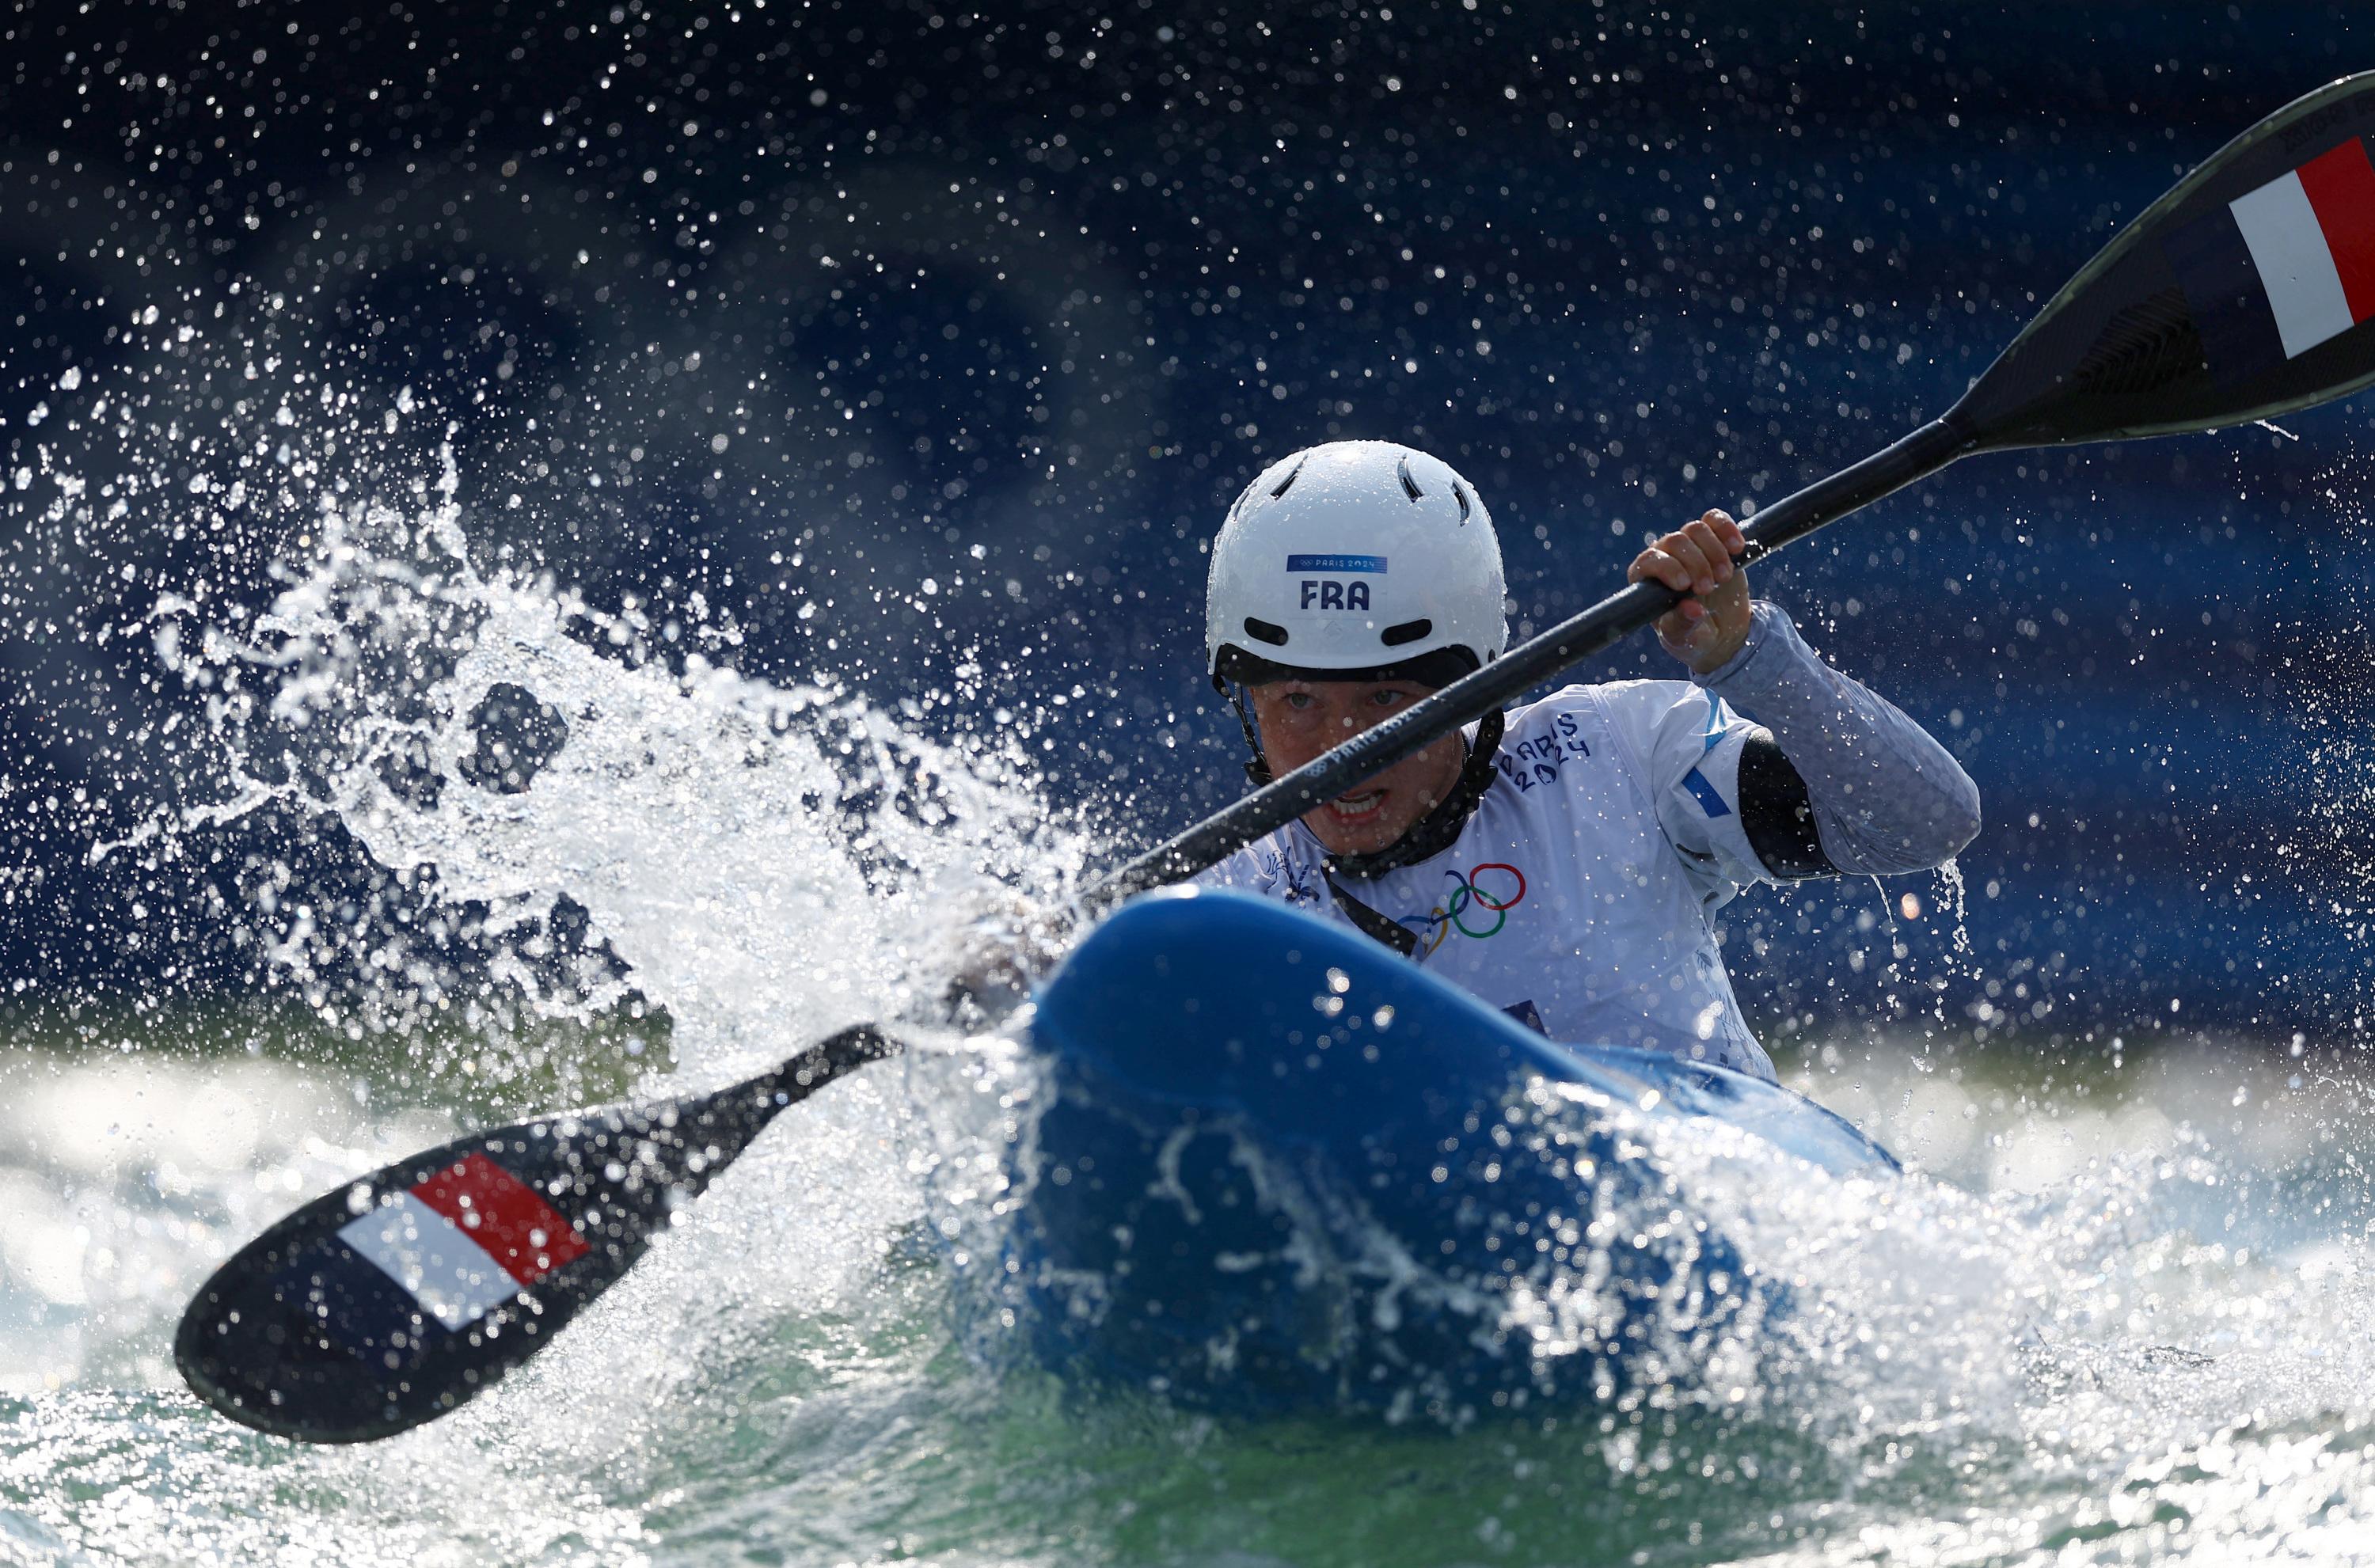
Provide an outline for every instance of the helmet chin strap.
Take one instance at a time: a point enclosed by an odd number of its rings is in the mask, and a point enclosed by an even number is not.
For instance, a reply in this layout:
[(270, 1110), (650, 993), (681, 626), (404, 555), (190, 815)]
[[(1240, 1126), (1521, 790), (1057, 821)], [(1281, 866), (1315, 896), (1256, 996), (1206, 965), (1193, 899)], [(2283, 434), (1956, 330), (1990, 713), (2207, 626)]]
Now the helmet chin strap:
[[(1390, 845), (1364, 855), (1327, 855), (1324, 867), (1329, 875), (1367, 879), (1430, 858), (1453, 843), (1475, 808), (1499, 773), (1495, 760), (1505, 730), (1504, 715), (1496, 710), (1482, 717), (1453, 791)], [(1247, 778), (1258, 787), (1273, 780), (1239, 683), (1228, 682), (1226, 689), (1251, 755), (1244, 766)]]
[[(1247, 778), (1258, 787), (1267, 785), (1274, 777), (1264, 756), (1254, 723), (1243, 698), (1243, 685), (1230, 680), (1223, 685), (1241, 726), (1250, 755), (1244, 767)], [(1216, 678), (1215, 685), (1224, 684)]]
[(1477, 735), (1451, 793), (1392, 844), (1365, 855), (1329, 855), (1325, 862), (1328, 873), (1364, 880), (1428, 859), (1447, 848), (1456, 840), (1478, 803), (1498, 776), (1496, 759), (1505, 726), (1504, 714), (1495, 710), (1480, 719)]

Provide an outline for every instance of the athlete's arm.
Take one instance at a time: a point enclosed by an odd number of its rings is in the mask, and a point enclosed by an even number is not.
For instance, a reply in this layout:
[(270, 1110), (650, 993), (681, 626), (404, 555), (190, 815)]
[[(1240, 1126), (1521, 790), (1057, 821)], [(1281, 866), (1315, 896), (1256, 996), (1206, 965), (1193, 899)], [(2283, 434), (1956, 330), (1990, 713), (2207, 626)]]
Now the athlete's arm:
[(1752, 739), (1743, 753), (1739, 784), (1743, 826), (1767, 868), (1783, 879), (1840, 872), (1887, 874), (1926, 869), (1946, 861), (1975, 836), (1981, 822), (1978, 787), (1947, 750), (1909, 716), (1823, 660), (1801, 639), (1789, 617), (1775, 606), (1756, 604), (1751, 634), (1735, 658), (1696, 679), (1768, 729), (1773, 740)]
[(1941, 865), (1977, 834), (1980, 816), (1977, 787), (1948, 752), (1913, 719), (1815, 655), (1778, 607), (1750, 602), (1745, 573), (1731, 559), (1746, 542), (1730, 515), (1712, 510), (1642, 551), (1629, 572), (1694, 595), (1657, 623), (1661, 643), (1692, 670), (1694, 680), (1763, 725), (1773, 738), (1751, 737), (1741, 754), (1738, 786), (1742, 829), (1769, 872), (1781, 880), (1848, 872), (1886, 874)]

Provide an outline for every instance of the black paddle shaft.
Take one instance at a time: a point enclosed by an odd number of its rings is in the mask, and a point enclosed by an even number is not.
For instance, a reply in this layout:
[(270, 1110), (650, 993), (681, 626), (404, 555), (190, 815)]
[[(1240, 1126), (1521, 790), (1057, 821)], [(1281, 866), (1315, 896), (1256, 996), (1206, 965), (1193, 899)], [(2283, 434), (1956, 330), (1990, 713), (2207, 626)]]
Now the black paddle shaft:
[[(1656, 620), (1687, 596), (1654, 581), (1633, 584), (1307, 764), (1267, 785), (1122, 867), (1086, 895), (1091, 907), (1111, 903), (1142, 890), (1184, 879), (1427, 746), (1459, 725), (1474, 720)], [(1748, 563), (1979, 448), (1979, 437), (1953, 411), (1854, 465), (1792, 494), (1755, 515), (1742, 529), (1749, 543), (1740, 560)]]

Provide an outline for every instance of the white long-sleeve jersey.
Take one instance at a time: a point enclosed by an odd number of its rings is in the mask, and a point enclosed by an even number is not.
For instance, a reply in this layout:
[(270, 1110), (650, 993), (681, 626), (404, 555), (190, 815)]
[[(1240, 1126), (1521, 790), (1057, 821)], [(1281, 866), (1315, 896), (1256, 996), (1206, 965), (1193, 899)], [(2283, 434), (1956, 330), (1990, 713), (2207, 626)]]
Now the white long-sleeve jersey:
[[(1352, 924), (1337, 889), (1412, 932), (1417, 962), (1559, 1040), (1656, 1047), (1772, 1079), (1772, 1064), (1742, 1016), (1715, 936), (1714, 914), (1745, 885), (1773, 878), (1747, 840), (1738, 791), (1741, 752), (1752, 737), (1770, 733), (1806, 780), (1824, 848), (1842, 869), (1862, 869), (1852, 843), (1889, 845), (1887, 870), (1943, 862), (1977, 831), (1977, 790), (1950, 757), (1909, 718), (1817, 658), (1777, 609), (1760, 603), (1751, 645), (1703, 685), (1658, 679), (1570, 687), (1508, 714), (1495, 781), (1451, 846), (1426, 860), (1365, 879), (1327, 876), (1325, 848), (1300, 820), (1270, 834), (1203, 874), (1202, 880), (1270, 896)], [(1770, 732), (1736, 711), (1724, 698), (1776, 710)]]

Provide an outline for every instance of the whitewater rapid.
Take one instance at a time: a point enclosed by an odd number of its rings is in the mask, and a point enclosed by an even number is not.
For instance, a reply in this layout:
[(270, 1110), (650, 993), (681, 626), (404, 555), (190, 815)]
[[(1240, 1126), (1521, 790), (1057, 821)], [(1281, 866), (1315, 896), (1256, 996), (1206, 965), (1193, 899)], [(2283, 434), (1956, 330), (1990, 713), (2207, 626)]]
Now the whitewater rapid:
[[(1801, 1293), (1802, 1312), (1697, 1397), (1450, 1434), (1415, 1423), (1235, 1427), (1130, 1398), (1087, 1406), (1039, 1377), (984, 1361), (951, 1327), (971, 1245), (999, 1216), (1001, 1140), (1026, 1129), (1034, 1084), (987, 1020), (951, 1023), (941, 993), (972, 911), (999, 890), (1058, 910), (1105, 846), (1045, 804), (1016, 724), (960, 742), (921, 722), (928, 707), (737, 673), (726, 619), (593, 607), (561, 582), (475, 553), (451, 461), (411, 506), (346, 498), (324, 506), (268, 605), (247, 616), (168, 593), (139, 617), (159, 663), (196, 701), (191, 788), (92, 847), (94, 859), (204, 857), (242, 841), (268, 863), (289, 819), (348, 837), (381, 879), (365, 899), (269, 864), (219, 915), (246, 933), (265, 983), (254, 1008), (205, 1010), (169, 994), (23, 1028), (0, 1072), (0, 1561), (1006, 1561), (1604, 1562), (1639, 1549), (1670, 1560), (1986, 1560), (2027, 1551), (2232, 1555), (2357, 1539), (2375, 1465), (2362, 1435), (2375, 1353), (2359, 1149), (2364, 1081), (2333, 1051), (2200, 1041), (2120, 1067), (1961, 1052), (1950, 1033), (1838, 1031), (1802, 1051), (1791, 1079), (1901, 1150), (1917, 1174), (1896, 1186), (1841, 1183), (1707, 1188)], [(631, 1278), (505, 1386), (433, 1427), (352, 1452), (301, 1451), (221, 1422), (177, 1388), (165, 1350), (181, 1303), (228, 1253), (308, 1195), (556, 1091), (559, 1055), (625, 1093), (710, 1087), (863, 1018), (897, 1019), (921, 1048), (801, 1104), (728, 1172)]]

